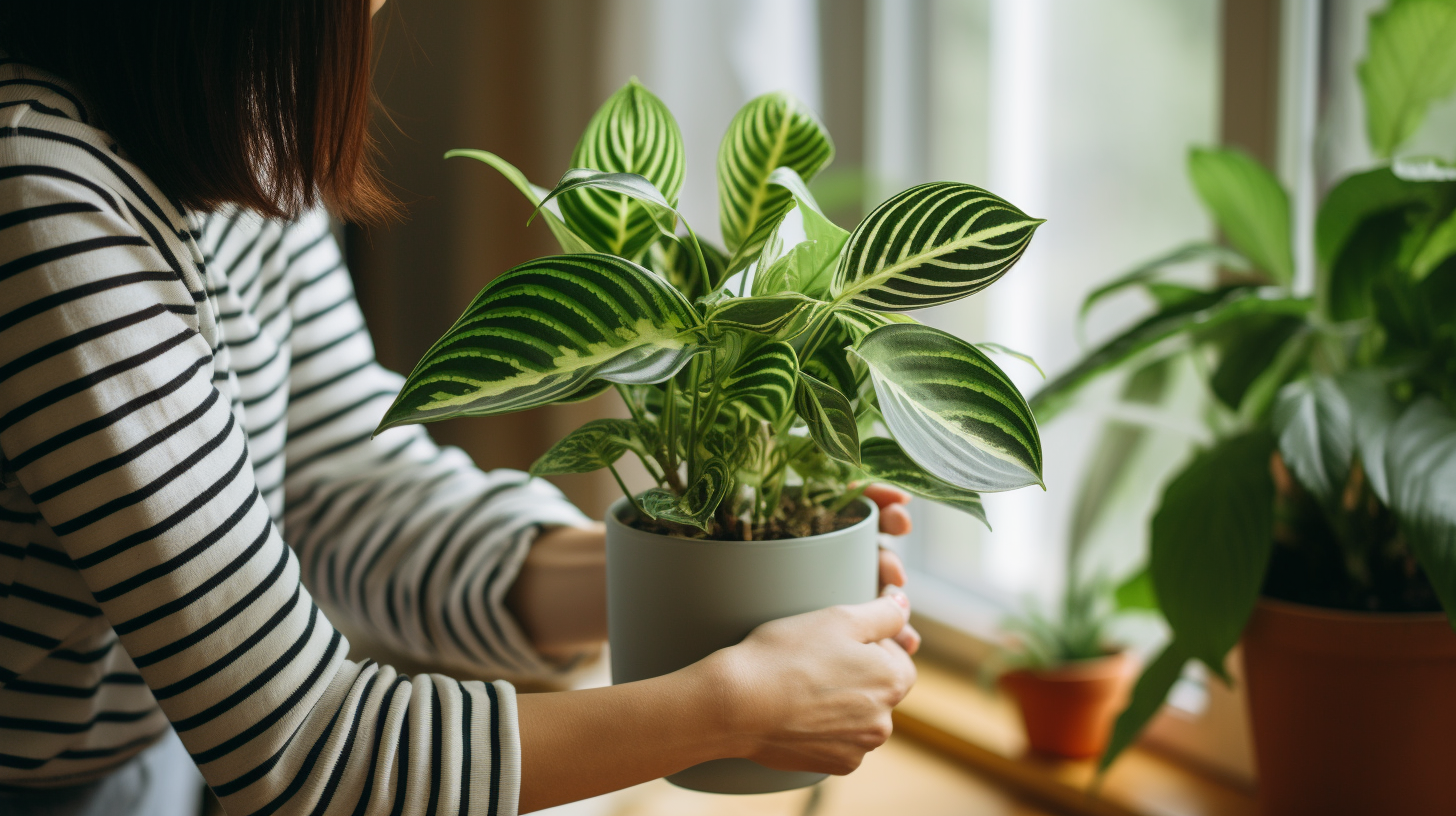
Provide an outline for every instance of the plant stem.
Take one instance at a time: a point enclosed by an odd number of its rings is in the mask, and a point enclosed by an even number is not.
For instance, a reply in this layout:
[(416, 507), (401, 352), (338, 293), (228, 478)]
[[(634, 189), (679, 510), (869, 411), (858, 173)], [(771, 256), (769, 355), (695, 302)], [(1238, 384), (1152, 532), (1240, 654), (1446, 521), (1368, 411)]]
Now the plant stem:
[(666, 445), (666, 460), (664, 464), (665, 473), (676, 475), (678, 470), (678, 462), (676, 446), (676, 383), (675, 376), (667, 380), (664, 390), (664, 401), (661, 418), (663, 426)]
[(709, 277), (709, 272), (701, 246), (700, 241), (685, 218), (681, 220), (687, 231), (692, 243), (696, 255), (697, 265), (702, 281), (704, 295), (712, 290), (713, 283)]
[[(687, 483), (692, 484), (697, 477), (699, 424), (697, 420), (698, 414), (702, 372), (701, 355), (694, 357), (690, 364), (690, 379), (692, 390), (691, 405), (687, 419), (688, 433), (688, 446), (686, 454), (688, 465), (688, 474)], [(715, 352), (710, 349), (709, 354), (711, 359)]]
[(832, 503), (826, 507), (826, 510), (832, 514), (837, 514), (854, 501), (861, 497), (871, 482), (867, 481), (859, 486), (848, 490)]
[(648, 517), (639, 504), (634, 496), (624, 482), (614, 465), (609, 464), (608, 468), (614, 478), (634, 509), (642, 519)]

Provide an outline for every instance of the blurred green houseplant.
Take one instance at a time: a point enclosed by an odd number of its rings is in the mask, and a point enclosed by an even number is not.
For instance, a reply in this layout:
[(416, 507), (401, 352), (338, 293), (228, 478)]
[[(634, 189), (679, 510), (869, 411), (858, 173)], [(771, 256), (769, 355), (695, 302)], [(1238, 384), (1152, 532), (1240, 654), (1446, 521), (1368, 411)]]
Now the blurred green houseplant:
[[(590, 422), (557, 443), (531, 469), (537, 476), (611, 469), (646, 529), (696, 538), (758, 540), (824, 533), (843, 523), (864, 479), (884, 481), (984, 519), (979, 493), (1041, 484), (1042, 455), (1036, 423), (1022, 395), (979, 347), (910, 319), (903, 313), (968, 296), (992, 284), (1019, 259), (1040, 222), (982, 188), (949, 182), (923, 184), (893, 196), (848, 233), (826, 219), (805, 184), (834, 156), (831, 139), (814, 115), (789, 96), (776, 92), (753, 99), (733, 119), (721, 143), (717, 165), (723, 249), (699, 238), (675, 209), (684, 176), (683, 143), (677, 124), (663, 103), (633, 79), (603, 104), (580, 137), (569, 169), (552, 191), (536, 187), (502, 158), (478, 149), (448, 152), (492, 165), (526, 196), (567, 253), (526, 262), (492, 280), (417, 365), (378, 428), (517, 411), (555, 402), (581, 401), (615, 388), (632, 416)], [(617, 474), (616, 461), (631, 451), (657, 484), (633, 496)]]
[[(1340, 180), (1319, 206), (1312, 251), (1318, 269), (1312, 296), (1297, 292), (1289, 197), (1272, 175), (1248, 155), (1232, 149), (1194, 149), (1187, 165), (1194, 187), (1226, 239), (1226, 245), (1191, 244), (1133, 271), (1089, 296), (1082, 313), (1113, 292), (1139, 286), (1156, 301), (1156, 311), (1098, 348), (1036, 395), (1031, 405), (1043, 423), (1068, 404), (1081, 386), (1115, 370), (1133, 368), (1144, 379), (1172, 356), (1189, 354), (1202, 368), (1210, 398), (1206, 421), (1216, 441), (1195, 456), (1169, 484), (1152, 522), (1148, 568), (1123, 590), (1153, 598), (1172, 629), (1172, 641), (1144, 672), (1102, 761), (1105, 768), (1148, 722), (1190, 659), (1226, 679), (1224, 658), (1240, 637), (1260, 595), (1326, 608), (1393, 612), (1443, 610), (1456, 621), (1456, 233), (1456, 168), (1437, 160), (1390, 160), (1416, 129), (1430, 104), (1456, 89), (1456, 5), (1446, 0), (1398, 0), (1371, 19), (1367, 58), (1358, 71), (1366, 103), (1368, 143), (1385, 164)], [(1195, 287), (1169, 281), (1164, 270), (1197, 259), (1212, 259), (1224, 267), (1215, 286)]]

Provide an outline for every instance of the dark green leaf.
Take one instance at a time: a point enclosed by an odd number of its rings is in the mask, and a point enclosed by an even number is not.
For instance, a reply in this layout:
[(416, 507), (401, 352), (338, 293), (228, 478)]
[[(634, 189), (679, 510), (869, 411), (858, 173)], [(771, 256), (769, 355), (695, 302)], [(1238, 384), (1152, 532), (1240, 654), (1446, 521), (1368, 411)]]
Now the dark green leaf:
[(891, 324), (871, 330), (851, 351), (869, 367), (881, 411), (890, 430), (912, 460), (932, 474), (962, 489), (984, 492), (1003, 491), (1041, 483), (1042, 451), (1036, 423), (1023, 397), (1008, 378), (983, 352), (951, 334), (920, 324)]
[(973, 185), (949, 182), (932, 182), (907, 189), (879, 206), (857, 226), (849, 238), (833, 278), (831, 293), (838, 303), (848, 302), (873, 311), (907, 311), (953, 301), (984, 289), (1005, 274), (1021, 256), (1042, 219), (1033, 219), (1002, 198)]
[(1283, 389), (1275, 405), (1272, 419), (1280, 452), (1284, 462), (1301, 486), (1324, 505), (1332, 507), (1337, 505), (1347, 482), (1355, 453), (1355, 439), (1351, 407), (1336, 382), (1326, 376), (1292, 383)]
[(833, 387), (800, 370), (795, 395), (795, 407), (798, 414), (807, 424), (810, 436), (823, 451), (832, 458), (857, 465), (860, 461), (860, 444), (853, 410), (847, 398)]
[(1145, 353), (1160, 352), (1165, 344), (1180, 341), (1189, 342), (1193, 332), (1211, 329), (1223, 323), (1251, 314), (1299, 316), (1305, 314), (1313, 305), (1306, 299), (1284, 298), (1265, 298), (1259, 290), (1239, 285), (1210, 292), (1160, 311), (1107, 342), (1084, 357), (1069, 370), (1053, 380), (1034, 395), (1031, 404), (1040, 422), (1046, 422), (1069, 404), (1077, 391), (1095, 378)]
[(978, 519), (990, 529), (979, 494), (956, 487), (928, 473), (907, 456), (898, 443), (887, 438), (873, 438), (862, 442), (860, 467), (870, 479), (894, 485), (916, 495), (963, 511)]
[(1167, 646), (1144, 671), (1137, 681), (1128, 704), (1116, 721), (1110, 741), (1099, 762), (1099, 772), (1105, 771), (1123, 751), (1131, 745), (1161, 708), (1169, 693), (1181, 676), (1183, 668), (1190, 656), (1175, 641)]
[(1200, 197), (1230, 242), (1256, 266), (1269, 274), (1275, 282), (1288, 287), (1292, 281), (1294, 272), (1288, 196), (1276, 178), (1256, 160), (1240, 150), (1231, 148), (1195, 149), (1190, 152), (1188, 163), (1189, 174)]
[(1222, 333), (1227, 335), (1220, 344), (1222, 349), (1218, 365), (1209, 381), (1211, 389), (1217, 398), (1230, 408), (1237, 411), (1253, 383), (1274, 364), (1285, 344), (1306, 325), (1302, 318), (1282, 315), (1252, 315), (1246, 319), (1225, 324)]
[(1390, 506), (1399, 521), (1401, 530), (1429, 579), (1443, 607), (1456, 627), (1456, 417), (1437, 399), (1426, 397), (1412, 405), (1390, 428), (1385, 444), (1385, 473), (1388, 483)]
[(1197, 262), (1213, 262), (1225, 267), (1242, 270), (1248, 269), (1248, 260), (1231, 249), (1206, 242), (1192, 242), (1144, 263), (1094, 290), (1084, 300), (1079, 312), (1079, 319), (1084, 319), (1096, 303), (1117, 292), (1132, 286), (1144, 284), (1171, 269)]
[(1315, 231), (1316, 255), (1321, 269), (1330, 269), (1339, 255), (1360, 225), (1374, 215), (1415, 205), (1427, 207), (1433, 206), (1451, 185), (1421, 183), (1400, 179), (1387, 166), (1345, 177), (1331, 190), (1322, 203), (1317, 216)]
[(1182, 648), (1206, 664), (1214, 673), (1225, 677), (1224, 656), (1237, 642), (1258, 597), (1272, 546), (1274, 488), (1268, 467), (1275, 440), (1265, 431), (1257, 431), (1219, 441), (1212, 449), (1202, 452), (1169, 485), (1151, 525), (1150, 571), (1160, 606)]

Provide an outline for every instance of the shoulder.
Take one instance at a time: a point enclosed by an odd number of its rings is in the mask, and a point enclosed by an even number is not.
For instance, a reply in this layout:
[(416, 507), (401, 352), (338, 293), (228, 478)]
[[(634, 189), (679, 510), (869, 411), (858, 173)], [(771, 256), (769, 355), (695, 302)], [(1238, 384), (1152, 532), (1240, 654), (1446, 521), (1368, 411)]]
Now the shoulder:
[(143, 219), (156, 229), (176, 234), (186, 223), (183, 210), (162, 193), (139, 168), (127, 161), (115, 143), (99, 125), (78, 92), (58, 77), (0, 54), (0, 216), (39, 198), (53, 204), (57, 198), (89, 203), (113, 212), (145, 233)]

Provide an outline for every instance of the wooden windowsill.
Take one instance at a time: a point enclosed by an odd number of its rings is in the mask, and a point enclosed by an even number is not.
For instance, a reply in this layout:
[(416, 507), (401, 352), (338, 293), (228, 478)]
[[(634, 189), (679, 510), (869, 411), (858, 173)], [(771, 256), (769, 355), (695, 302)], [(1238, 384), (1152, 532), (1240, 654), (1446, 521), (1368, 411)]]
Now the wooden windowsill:
[(920, 673), (918, 684), (895, 712), (896, 734), (916, 740), (958, 761), (984, 777), (1057, 812), (1091, 816), (1246, 816), (1257, 811), (1253, 791), (1202, 773), (1170, 757), (1139, 745), (1127, 750), (1107, 775), (1095, 797), (1088, 792), (1095, 777), (1095, 763), (1054, 760), (1028, 754), (1019, 716), (1010, 701), (977, 685), (965, 672), (927, 659), (916, 660)]

